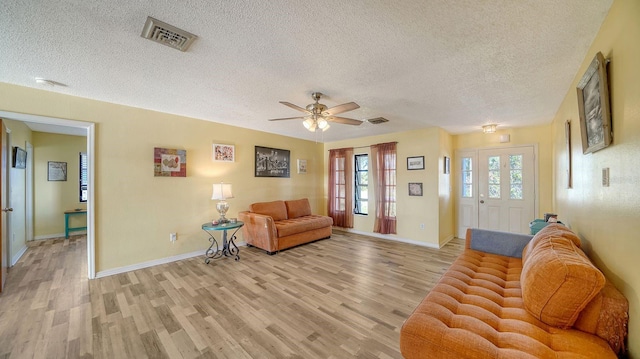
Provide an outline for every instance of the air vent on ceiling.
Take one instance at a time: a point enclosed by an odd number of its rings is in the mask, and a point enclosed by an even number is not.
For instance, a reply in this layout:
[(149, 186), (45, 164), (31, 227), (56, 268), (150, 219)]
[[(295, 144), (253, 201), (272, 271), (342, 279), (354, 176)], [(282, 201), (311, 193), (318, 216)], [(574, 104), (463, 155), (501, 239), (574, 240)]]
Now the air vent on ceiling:
[(383, 123), (388, 122), (388, 120), (382, 117), (376, 117), (378, 118), (367, 119), (366, 121), (372, 124), (379, 124)]
[(141, 34), (142, 38), (143, 37), (162, 44), (185, 52), (197, 37), (197, 36), (188, 32), (163, 22), (151, 17), (148, 17)]

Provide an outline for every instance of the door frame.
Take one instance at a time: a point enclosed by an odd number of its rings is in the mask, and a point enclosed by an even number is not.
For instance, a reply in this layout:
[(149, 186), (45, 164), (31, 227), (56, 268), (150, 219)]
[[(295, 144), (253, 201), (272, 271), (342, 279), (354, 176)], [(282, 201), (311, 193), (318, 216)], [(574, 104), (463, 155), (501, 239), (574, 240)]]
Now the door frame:
[[(456, 196), (455, 200), (456, 206), (455, 215), (456, 231), (459, 231), (459, 214), (460, 200), (462, 193), (462, 189), (460, 164), (460, 153), (468, 153), (475, 152), (476, 163), (477, 161), (480, 150), (493, 150), (512, 149), (526, 147), (533, 147), (534, 163), (534, 189), (535, 193), (534, 200), (534, 217), (539, 214), (539, 199), (540, 195), (539, 184), (539, 151), (538, 144), (534, 143), (532, 144), (525, 144), (502, 146), (491, 146), (472, 148), (463, 148), (455, 150), (455, 168), (457, 169), (455, 173), (456, 177), (455, 181), (456, 185)], [(479, 183), (476, 172), (478, 169), (474, 170), (474, 181), (473, 186), (474, 200), (479, 201)], [(474, 215), (477, 220), (479, 220), (479, 203), (477, 203), (474, 209)], [(458, 238), (464, 238), (465, 233), (458, 233)], [(477, 162), (476, 167), (480, 164)]]
[(88, 122), (34, 115), (17, 113), (5, 111), (0, 111), (0, 118), (4, 118), (13, 120), (43, 124), (70, 127), (80, 129), (84, 129), (87, 137), (88, 182), (89, 186), (88, 192), (87, 213), (87, 255), (88, 279), (95, 279), (95, 179), (95, 123)]

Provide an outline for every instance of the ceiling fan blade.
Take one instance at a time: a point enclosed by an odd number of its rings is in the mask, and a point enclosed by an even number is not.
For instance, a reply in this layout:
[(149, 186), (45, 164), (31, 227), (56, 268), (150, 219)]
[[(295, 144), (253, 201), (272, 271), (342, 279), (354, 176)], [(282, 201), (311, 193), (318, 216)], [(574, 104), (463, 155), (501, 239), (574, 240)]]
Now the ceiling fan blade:
[(293, 104), (288, 102), (280, 101), (280, 103), (284, 105), (299, 111), (309, 114), (311, 114), (311, 112), (307, 110), (306, 109)]
[(334, 117), (327, 118), (326, 120), (330, 122), (334, 122), (343, 124), (354, 125), (361, 125), (363, 121), (347, 118), (334, 116)]
[(305, 117), (290, 117), (288, 118), (282, 118), (270, 119), (267, 121), (277, 121), (286, 120), (301, 119), (305, 119)]
[(357, 109), (360, 107), (359, 105), (354, 102), (348, 102), (350, 103), (346, 103), (339, 105), (335, 106), (324, 111), (322, 114), (326, 116), (330, 116)]

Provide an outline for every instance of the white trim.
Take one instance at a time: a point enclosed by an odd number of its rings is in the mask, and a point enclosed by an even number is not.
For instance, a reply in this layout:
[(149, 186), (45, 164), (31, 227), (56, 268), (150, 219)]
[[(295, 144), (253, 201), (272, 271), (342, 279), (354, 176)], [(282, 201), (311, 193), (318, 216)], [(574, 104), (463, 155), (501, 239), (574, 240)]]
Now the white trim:
[(13, 267), (19, 260), (24, 254), (27, 250), (29, 248), (25, 245), (24, 247), (17, 252), (14, 256), (11, 261), (11, 266)]
[(87, 234), (88, 278), (91, 279), (95, 278), (95, 183), (94, 179), (95, 157), (95, 123), (58, 118), (19, 113), (4, 111), (0, 111), (0, 118), (5, 118), (19, 121), (23, 121), (36, 123), (85, 129), (86, 133), (87, 141), (88, 169), (89, 180), (87, 212)]
[(135, 264), (111, 269), (106, 270), (97, 272), (95, 276), (96, 279), (123, 273), (136, 270), (173, 262), (194, 257), (199, 256), (204, 256), (205, 250), (198, 250), (198, 251), (187, 253), (169, 257), (157, 259)]
[[(95, 278), (103, 278), (105, 277), (137, 270), (155, 266), (169, 263), (191, 258), (201, 256), (203, 256), (203, 262), (206, 250), (199, 250), (193, 252), (152, 260), (131, 265), (110, 269), (103, 271), (97, 272)], [(246, 246), (246, 242), (235, 243), (238, 246)]]
[(393, 241), (405, 243), (412, 244), (425, 247), (437, 249), (442, 248), (437, 245), (431, 243), (404, 238), (388, 235), (361, 231), (350, 228), (337, 227), (335, 225), (333, 228), (340, 231), (358, 234), (378, 238), (385, 239)]
[[(34, 240), (42, 240), (58, 238), (65, 238), (65, 233), (55, 233), (53, 234), (42, 235), (36, 236), (35, 235)], [(74, 235), (79, 234), (86, 234), (86, 232), (84, 231), (74, 231), (73, 233)]]

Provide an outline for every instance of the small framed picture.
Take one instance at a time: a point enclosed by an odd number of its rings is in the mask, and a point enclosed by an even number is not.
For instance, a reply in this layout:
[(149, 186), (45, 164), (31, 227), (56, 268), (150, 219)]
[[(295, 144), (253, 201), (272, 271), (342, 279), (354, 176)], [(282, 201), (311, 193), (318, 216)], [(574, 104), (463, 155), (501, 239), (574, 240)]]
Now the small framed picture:
[(67, 162), (48, 161), (48, 176), (47, 181), (67, 181)]
[(26, 159), (27, 155), (26, 151), (22, 149), (19, 147), (13, 147), (13, 167), (16, 168), (21, 169), (25, 169), (26, 167)]
[(410, 183), (408, 184), (409, 196), (423, 196), (423, 184), (421, 183)]
[(217, 144), (213, 144), (213, 160), (223, 162), (235, 162), (235, 145)]
[(298, 159), (297, 162), (297, 173), (302, 174), (306, 174), (307, 172), (307, 160), (305, 159)]
[(407, 157), (407, 169), (410, 170), (422, 170), (425, 168), (424, 165), (424, 156), (416, 156), (412, 157)]
[(446, 156), (444, 157), (443, 166), (443, 173), (445, 174), (449, 174), (450, 172), (450, 157)]

